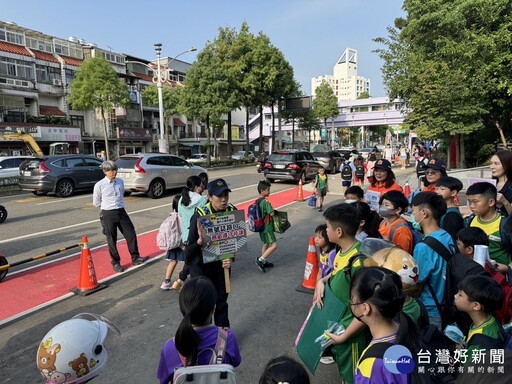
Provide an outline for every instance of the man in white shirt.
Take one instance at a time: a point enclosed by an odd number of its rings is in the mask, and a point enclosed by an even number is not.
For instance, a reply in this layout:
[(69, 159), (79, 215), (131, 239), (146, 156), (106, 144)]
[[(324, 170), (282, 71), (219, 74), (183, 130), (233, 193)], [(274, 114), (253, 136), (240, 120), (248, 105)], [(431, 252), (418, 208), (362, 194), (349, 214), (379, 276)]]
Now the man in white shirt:
[(143, 263), (149, 259), (149, 257), (140, 257), (135, 229), (133, 224), (124, 208), (124, 182), (116, 177), (118, 166), (112, 161), (105, 161), (102, 165), (102, 169), (106, 177), (95, 184), (93, 195), (93, 205), (101, 208), (100, 219), (103, 228), (103, 232), (107, 238), (108, 247), (114, 271), (119, 273), (125, 271), (120, 264), (120, 257), (117, 248), (117, 229), (119, 229), (125, 238), (134, 265), (138, 265)]

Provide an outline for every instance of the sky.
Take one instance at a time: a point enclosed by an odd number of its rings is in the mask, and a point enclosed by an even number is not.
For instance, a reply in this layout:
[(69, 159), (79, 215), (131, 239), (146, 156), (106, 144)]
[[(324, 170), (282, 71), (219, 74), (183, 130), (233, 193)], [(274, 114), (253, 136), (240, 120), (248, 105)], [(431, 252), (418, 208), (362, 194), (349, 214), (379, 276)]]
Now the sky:
[[(374, 37), (387, 37), (387, 27), (392, 26), (395, 18), (403, 15), (402, 0), (229, 0), (136, 1), (130, 0), (0, 0), (0, 20), (14, 22), (20, 26), (65, 39), (72, 36), (97, 44), (102, 48), (150, 60), (156, 58), (154, 43), (162, 42), (162, 56), (172, 57), (192, 47), (200, 50), (218, 34), (219, 27), (230, 27), (238, 29), (245, 20), (253, 33), (263, 32), (269, 37), (273, 45), (281, 50), (294, 69), (295, 78), (302, 86), (302, 91), (308, 96), (311, 92), (311, 78), (328, 74), (332, 75), (334, 65), (346, 48), (350, 47), (358, 51), (358, 75), (371, 79), (371, 95), (377, 97), (386, 95), (382, 80), (381, 68), (382, 62), (374, 50), (383, 46), (373, 42)], [(195, 60), (197, 51), (180, 56), (180, 60), (191, 62)]]

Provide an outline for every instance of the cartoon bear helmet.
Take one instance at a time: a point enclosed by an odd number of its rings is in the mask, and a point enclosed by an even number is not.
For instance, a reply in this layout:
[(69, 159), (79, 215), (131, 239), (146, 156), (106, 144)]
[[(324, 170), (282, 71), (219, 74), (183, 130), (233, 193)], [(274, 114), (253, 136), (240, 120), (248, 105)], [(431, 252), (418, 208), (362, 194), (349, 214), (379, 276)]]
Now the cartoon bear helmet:
[(398, 247), (394, 247), (392, 248), (385, 248), (374, 253), (372, 257), (365, 260), (364, 265), (365, 267), (378, 266), (394, 271), (399, 275), (402, 281), (403, 288), (405, 292), (410, 291), (417, 282), (419, 278), (419, 269), (417, 264), (413, 257), (407, 252)]
[(75, 316), (71, 319), (60, 323), (50, 330), (44, 337), (39, 346), (36, 360), (38, 369), (49, 384), (75, 384), (84, 383), (99, 375), (107, 364), (108, 356), (119, 342), (120, 332), (116, 326), (108, 320), (97, 314), (83, 313)]

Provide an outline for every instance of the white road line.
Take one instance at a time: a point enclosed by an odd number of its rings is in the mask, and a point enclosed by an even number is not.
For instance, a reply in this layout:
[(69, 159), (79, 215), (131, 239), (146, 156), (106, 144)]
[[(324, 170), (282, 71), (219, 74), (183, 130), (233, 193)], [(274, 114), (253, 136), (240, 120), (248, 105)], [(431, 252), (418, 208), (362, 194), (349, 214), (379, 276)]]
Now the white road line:
[[(8, 243), (9, 242), (43, 235), (69, 229), (83, 226), (99, 222), (99, 219), (89, 221), (75, 224), (67, 226), (34, 233), (3, 240), (0, 241), (0, 244)], [(171, 203), (162, 205), (143, 209), (130, 212), (127, 214), (134, 214), (170, 206), (173, 204)], [(235, 191), (243, 189), (256, 186), (257, 184), (246, 186), (234, 189), (231, 191)], [(243, 204), (249, 202), (253, 201), (252, 199), (245, 201), (236, 203), (235, 205)], [(279, 192), (289, 191), (294, 188), (289, 188)]]
[(38, 203), (35, 205), (44, 205), (48, 204), (61, 203), (65, 201), (69, 201), (74, 200), (85, 198), (92, 198), (92, 195), (87, 195), (83, 196), (78, 196), (69, 198), (65, 198), (65, 200), (64, 200), (61, 198), (56, 199), (51, 201), (41, 202), (43, 203)]

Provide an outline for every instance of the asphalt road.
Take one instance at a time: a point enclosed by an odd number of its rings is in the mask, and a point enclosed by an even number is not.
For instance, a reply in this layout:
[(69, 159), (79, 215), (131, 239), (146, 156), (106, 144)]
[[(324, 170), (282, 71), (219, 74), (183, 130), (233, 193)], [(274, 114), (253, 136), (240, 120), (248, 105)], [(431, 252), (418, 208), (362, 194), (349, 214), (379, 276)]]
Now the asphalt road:
[[(160, 258), (142, 267), (120, 275), (109, 282), (108, 288), (85, 297), (74, 296), (19, 319), (0, 328), (0, 383), (32, 383), (43, 382), (37, 370), (35, 359), (38, 345), (46, 333), (58, 323), (82, 312), (98, 313), (114, 322), (121, 329), (122, 339), (116, 350), (111, 352), (107, 369), (94, 383), (157, 383), (156, 372), (161, 350), (166, 341), (173, 336), (182, 317), (178, 305), (178, 295), (172, 291), (163, 291), (159, 288), (168, 262)], [(295, 202), (285, 208), (292, 226), (285, 234), (277, 236), (279, 248), (271, 257), (276, 266), (263, 275), (252, 262), (261, 252), (261, 243), (257, 234), (249, 233), (248, 255), (238, 258), (232, 269), (232, 292), (228, 300), (231, 325), (239, 344), (243, 361), (236, 371), (240, 383), (257, 383), (264, 366), (270, 358), (285, 354), (297, 358), (294, 342), (311, 304), (312, 296), (294, 290), (302, 282), (309, 238), (317, 225), (324, 222), (322, 214), (308, 207), (306, 202)], [(90, 237), (91, 247), (106, 243), (97, 223), (98, 210), (89, 206), (91, 193), (64, 200), (56, 198), (38, 199), (25, 203), (19, 202), (33, 197), (26, 195), (1, 199), (9, 210), (16, 210), (2, 226), (0, 237), (0, 250), (13, 260), (79, 241), (84, 234)], [(139, 233), (156, 229), (170, 209), (171, 194), (166, 198), (157, 200), (136, 196), (127, 199), (127, 207)], [(225, 178), (233, 190), (230, 201), (235, 204), (256, 198), (256, 182), (264, 177), (251, 168), (211, 171), (210, 179), (221, 176)], [(320, 365), (312, 383), (340, 383), (335, 365)], [(327, 196), (325, 207), (341, 201), (332, 185), (333, 193)], [(274, 183), (272, 193), (293, 187), (290, 183)], [(21, 300), (37, 287), (27, 287), (26, 291), (20, 293)], [(45, 205), (36, 205), (44, 202), (53, 202)]]

